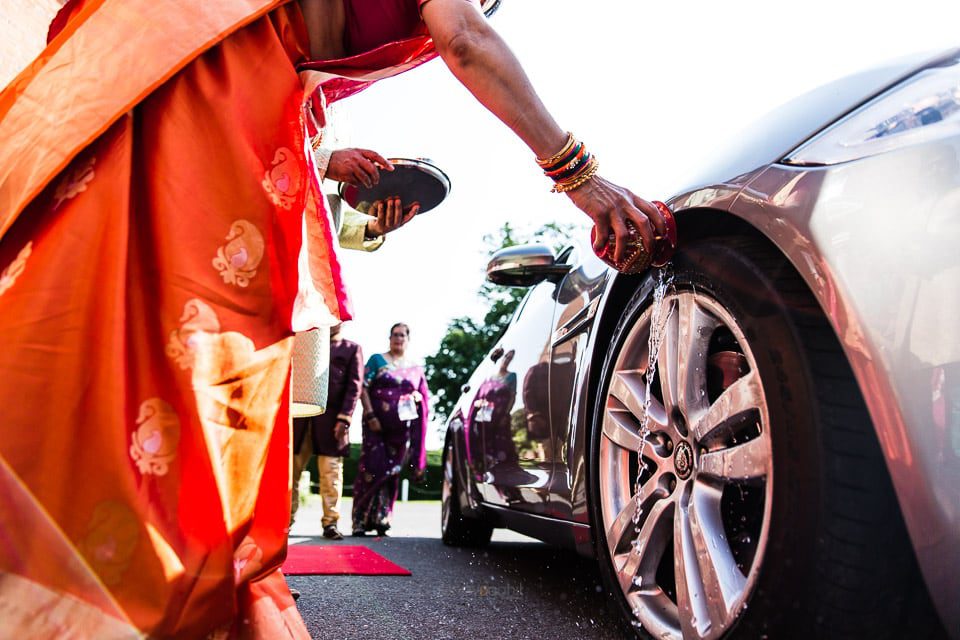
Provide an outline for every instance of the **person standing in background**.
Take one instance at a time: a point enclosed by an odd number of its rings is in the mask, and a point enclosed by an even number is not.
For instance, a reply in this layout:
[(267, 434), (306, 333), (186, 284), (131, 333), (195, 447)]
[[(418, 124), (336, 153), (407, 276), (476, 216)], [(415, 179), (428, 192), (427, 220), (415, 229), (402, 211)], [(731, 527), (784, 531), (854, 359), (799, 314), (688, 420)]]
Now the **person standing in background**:
[(342, 323), (330, 328), (330, 349), (329, 386), (327, 410), (322, 415), (294, 419), (293, 457), (293, 485), (290, 522), (292, 526), (299, 504), (299, 492), (296, 482), (312, 455), (316, 454), (323, 511), (322, 522), (324, 538), (335, 540), (344, 539), (337, 527), (343, 482), (343, 457), (349, 455), (349, 430), (353, 414), (362, 386), (361, 370), (364, 356), (359, 345), (341, 336)]
[(426, 463), (425, 437), (429, 416), (429, 393), (423, 367), (405, 357), (410, 335), (409, 327), (403, 323), (396, 323), (391, 327), (389, 352), (372, 355), (365, 366), (363, 400), (363, 444), (353, 491), (353, 536), (363, 536), (374, 530), (383, 537), (390, 527), (389, 519), (399, 490), (399, 476), (404, 467), (410, 465), (415, 483), (423, 480)]

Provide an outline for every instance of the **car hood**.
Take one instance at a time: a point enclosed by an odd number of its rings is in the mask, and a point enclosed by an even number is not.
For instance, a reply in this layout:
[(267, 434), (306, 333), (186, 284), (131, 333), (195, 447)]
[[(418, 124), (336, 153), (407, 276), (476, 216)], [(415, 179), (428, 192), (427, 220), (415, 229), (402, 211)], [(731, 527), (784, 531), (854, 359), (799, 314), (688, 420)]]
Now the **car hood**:
[(836, 80), (795, 98), (775, 109), (746, 129), (733, 148), (726, 150), (716, 157), (678, 193), (688, 193), (701, 187), (742, 183), (741, 178), (759, 168), (779, 161), (794, 149), (845, 115), (928, 64), (943, 57), (944, 53), (924, 52), (896, 59), (870, 69)]

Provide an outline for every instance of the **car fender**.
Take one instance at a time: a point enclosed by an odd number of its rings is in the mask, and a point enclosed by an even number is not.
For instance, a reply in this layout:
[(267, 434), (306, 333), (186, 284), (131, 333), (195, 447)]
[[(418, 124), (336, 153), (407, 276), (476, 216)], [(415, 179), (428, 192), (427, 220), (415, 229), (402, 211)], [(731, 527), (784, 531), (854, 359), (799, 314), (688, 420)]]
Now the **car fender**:
[[(956, 185), (960, 144), (940, 142), (939, 149), (917, 146), (833, 167), (796, 167), (774, 164), (740, 178), (743, 186), (734, 194), (731, 185), (696, 189), (669, 200), (682, 234), (692, 211), (734, 216), (759, 232), (791, 262), (814, 295), (839, 340), (866, 402), (918, 561), (930, 593), (947, 628), (960, 629), (960, 601), (956, 597), (960, 567), (960, 460), (945, 449), (944, 424), (937, 425), (935, 401), (944, 370), (960, 366), (960, 339), (931, 334), (930, 328), (941, 327), (955, 335), (960, 322), (944, 322), (958, 307), (955, 303), (945, 312), (943, 305), (956, 300), (960, 287), (960, 195)], [(929, 166), (929, 158), (940, 159), (941, 167)]]

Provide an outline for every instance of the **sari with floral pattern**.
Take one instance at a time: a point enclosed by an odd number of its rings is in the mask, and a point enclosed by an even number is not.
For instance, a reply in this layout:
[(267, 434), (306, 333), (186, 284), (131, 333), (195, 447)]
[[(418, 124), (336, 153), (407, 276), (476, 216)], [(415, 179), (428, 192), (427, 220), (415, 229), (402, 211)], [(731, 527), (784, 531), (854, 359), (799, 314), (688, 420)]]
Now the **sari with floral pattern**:
[[(350, 317), (330, 225), (309, 152), (304, 85), (296, 66), (308, 60), (307, 34), (298, 5), (280, 0), (71, 0), (53, 30), (55, 37), (33, 64), (0, 93), (0, 426), (0, 623), (12, 637), (211, 637), (305, 638), (309, 637), (279, 570), (286, 548), (290, 484), (289, 365), (293, 331)], [(407, 64), (406, 48), (395, 49), (374, 61), (384, 75)], [(350, 69), (329, 69), (327, 76), (345, 81)]]

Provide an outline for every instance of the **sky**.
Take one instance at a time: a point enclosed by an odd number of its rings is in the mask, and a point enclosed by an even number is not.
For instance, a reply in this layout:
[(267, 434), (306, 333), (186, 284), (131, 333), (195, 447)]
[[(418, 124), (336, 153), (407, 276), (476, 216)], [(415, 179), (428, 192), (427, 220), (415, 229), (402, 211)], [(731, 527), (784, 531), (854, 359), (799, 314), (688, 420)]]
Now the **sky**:
[[(855, 0), (812, 0), (790, 3), (750, 0), (722, 2), (599, 0), (505, 0), (491, 22), (518, 57), (539, 94), (561, 127), (571, 131), (599, 157), (602, 175), (648, 199), (667, 199), (752, 123), (778, 105), (823, 83), (901, 55), (959, 45), (960, 2), (886, 3)], [(390, 235), (381, 250), (371, 253), (344, 251), (342, 261), (355, 306), (355, 320), (345, 325), (344, 335), (360, 343), (367, 355), (387, 349), (389, 325), (402, 320), (411, 326), (410, 353), (419, 359), (436, 351), (450, 318), (483, 313), (476, 296), (489, 255), (483, 252), (483, 237), (507, 222), (525, 231), (553, 221), (578, 225), (579, 240), (587, 240), (590, 222), (563, 195), (549, 193), (550, 183), (535, 165), (531, 151), (458, 83), (439, 59), (381, 83), (337, 105), (334, 116), (340, 145), (372, 148), (388, 157), (428, 157), (451, 177), (452, 192), (443, 204)]]

